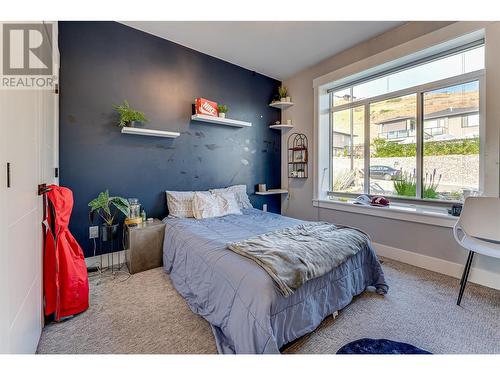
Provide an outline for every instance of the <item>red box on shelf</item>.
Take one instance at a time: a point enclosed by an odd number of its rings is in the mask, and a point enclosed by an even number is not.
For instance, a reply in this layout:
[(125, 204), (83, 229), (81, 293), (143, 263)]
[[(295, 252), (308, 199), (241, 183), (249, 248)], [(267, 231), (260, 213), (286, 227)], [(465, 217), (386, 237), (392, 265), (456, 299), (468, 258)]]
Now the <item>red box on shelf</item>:
[(203, 98), (197, 98), (195, 101), (195, 106), (196, 114), (206, 115), (216, 117), (218, 117), (218, 110), (217, 103)]

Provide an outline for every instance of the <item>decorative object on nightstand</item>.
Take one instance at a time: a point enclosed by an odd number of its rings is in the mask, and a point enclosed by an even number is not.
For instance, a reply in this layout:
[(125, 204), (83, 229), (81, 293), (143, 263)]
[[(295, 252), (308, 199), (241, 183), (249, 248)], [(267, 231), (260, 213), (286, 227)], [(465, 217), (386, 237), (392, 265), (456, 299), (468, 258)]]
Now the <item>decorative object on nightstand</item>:
[(128, 200), (130, 208), (130, 212), (129, 216), (125, 219), (125, 224), (129, 225), (132, 224), (138, 224), (142, 222), (142, 218), (140, 213), (141, 211), (141, 204), (140, 204), (138, 199), (136, 198), (129, 198)]
[(301, 133), (292, 133), (288, 139), (288, 178), (308, 178), (308, 141), (306, 135)]
[(165, 228), (165, 224), (158, 219), (148, 220), (134, 226), (126, 225), (126, 262), (130, 273), (132, 274), (148, 270), (154, 268), (162, 266), (163, 244)]

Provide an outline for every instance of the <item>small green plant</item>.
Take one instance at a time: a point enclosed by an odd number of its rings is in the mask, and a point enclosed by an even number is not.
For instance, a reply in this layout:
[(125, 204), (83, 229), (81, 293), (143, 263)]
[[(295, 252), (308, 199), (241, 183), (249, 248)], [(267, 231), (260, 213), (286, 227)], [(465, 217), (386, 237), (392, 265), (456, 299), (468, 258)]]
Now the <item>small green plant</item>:
[(438, 195), (437, 190), (442, 177), (441, 173), (436, 179), (436, 169), (434, 169), (432, 173), (426, 173), (423, 185), (423, 197), (429, 199), (435, 199), (439, 197), (439, 193)]
[[(115, 216), (118, 211), (122, 212), (125, 216), (129, 216), (130, 209), (129, 202), (125, 199), (121, 197), (110, 197), (108, 189), (104, 192), (99, 193), (98, 197), (92, 200), (88, 205), (91, 209), (90, 214), (91, 221), (93, 221), (93, 215), (96, 213), (105, 221), (108, 226), (112, 226), (114, 221)], [(110, 206), (116, 207), (113, 213)]]
[(278, 89), (279, 97), (281, 98), (285, 98), (287, 95), (287, 88), (283, 86), (280, 86)]
[(113, 109), (117, 111), (120, 115), (120, 119), (119, 126), (121, 127), (125, 126), (130, 125), (131, 122), (135, 121), (144, 123), (149, 121), (145, 116), (144, 112), (137, 111), (130, 108), (128, 101), (125, 99), (122, 105), (113, 105)]
[(226, 105), (218, 105), (218, 112), (221, 113), (227, 113), (229, 111), (229, 107)]
[(394, 188), (399, 196), (408, 196), (415, 197), (416, 193), (416, 178), (415, 173), (402, 172), (399, 178), (394, 181)]
[[(415, 172), (412, 173), (404, 172), (394, 181), (394, 188), (399, 196), (416, 197), (416, 177)], [(426, 173), (425, 178), (423, 182), (423, 199), (435, 199), (439, 197), (439, 194), (437, 193), (437, 189), (441, 180), (442, 175), (436, 176), (436, 169), (434, 169), (432, 173)]]

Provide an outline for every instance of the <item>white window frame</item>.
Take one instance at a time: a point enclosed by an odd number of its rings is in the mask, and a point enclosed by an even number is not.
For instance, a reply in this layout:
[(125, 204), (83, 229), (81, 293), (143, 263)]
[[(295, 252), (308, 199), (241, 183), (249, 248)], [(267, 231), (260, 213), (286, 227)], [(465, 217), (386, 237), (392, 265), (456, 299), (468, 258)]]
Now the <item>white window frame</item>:
[[(365, 138), (364, 143), (364, 170), (369, 172), (370, 154), (370, 104), (373, 103), (404, 96), (416, 94), (417, 98), (416, 119), (416, 179), (418, 182), (416, 189), (416, 197), (405, 197), (391, 196), (392, 200), (433, 202), (439, 204), (447, 204), (454, 203), (454, 201), (448, 200), (427, 199), (421, 198), (422, 194), (423, 144), (423, 110), (422, 106), (424, 93), (439, 89), (471, 82), (478, 81), (479, 85), (479, 127), (480, 131), (479, 188), (482, 192), (484, 188), (484, 138), (485, 134), (484, 117), (484, 69), (479, 70), (408, 88), (348, 103), (333, 107), (333, 91), (329, 94), (330, 110), (330, 134), (333, 130), (333, 113), (348, 109), (353, 109), (363, 106), (365, 115), (364, 134)], [(329, 149), (330, 171), (328, 195), (334, 195), (355, 196), (360, 194), (331, 191), (333, 180), (333, 170), (332, 166), (333, 158), (331, 147)], [(364, 173), (364, 193), (369, 194), (370, 173)]]

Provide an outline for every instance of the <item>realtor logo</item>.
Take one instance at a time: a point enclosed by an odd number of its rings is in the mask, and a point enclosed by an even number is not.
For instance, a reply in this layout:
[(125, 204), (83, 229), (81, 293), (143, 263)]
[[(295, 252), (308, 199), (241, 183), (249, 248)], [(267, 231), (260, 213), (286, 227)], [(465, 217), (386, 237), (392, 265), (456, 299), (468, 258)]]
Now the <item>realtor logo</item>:
[(46, 23), (9, 23), (2, 26), (2, 69), (1, 88), (22, 88), (26, 89), (41, 88), (52, 88), (54, 84), (53, 69), (53, 35), (52, 24)]

